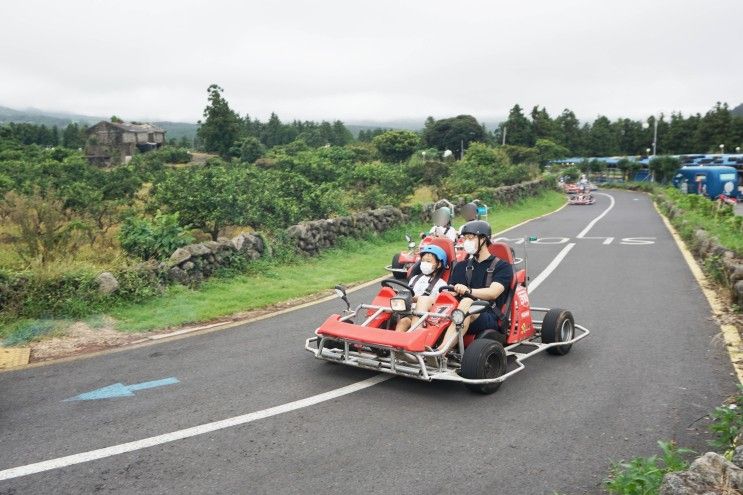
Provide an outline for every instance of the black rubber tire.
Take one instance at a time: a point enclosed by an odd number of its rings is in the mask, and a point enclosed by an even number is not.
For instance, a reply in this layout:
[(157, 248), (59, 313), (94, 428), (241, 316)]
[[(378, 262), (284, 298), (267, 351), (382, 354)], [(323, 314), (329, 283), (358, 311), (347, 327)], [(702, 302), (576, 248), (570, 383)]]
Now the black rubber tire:
[[(553, 308), (548, 311), (545, 316), (542, 324), (541, 335), (543, 343), (554, 343), (572, 339), (575, 332), (574, 318), (570, 311), (558, 308)], [(548, 353), (554, 355), (565, 355), (570, 351), (572, 344), (552, 347), (547, 349)], [(563, 325), (568, 325), (570, 326), (563, 331)]]
[[(393, 269), (400, 269), (405, 267), (401, 264), (399, 260), (400, 254), (398, 253), (393, 256), (391, 265)], [(403, 280), (407, 278), (405, 273), (398, 272), (394, 270), (392, 273), (394, 278), (399, 280)]]
[(488, 339), (496, 341), (502, 343), (500, 344), (505, 344), (506, 339), (506, 335), (494, 329), (486, 329), (481, 331), (476, 335), (475, 339)]
[[(507, 368), (507, 364), (506, 353), (501, 343), (487, 338), (474, 340), (466, 349), (462, 357), (461, 376), (470, 379), (496, 378), (504, 374)], [(482, 394), (492, 394), (500, 387), (501, 383), (482, 384), (469, 384), (465, 383), (466, 388), (474, 392)]]

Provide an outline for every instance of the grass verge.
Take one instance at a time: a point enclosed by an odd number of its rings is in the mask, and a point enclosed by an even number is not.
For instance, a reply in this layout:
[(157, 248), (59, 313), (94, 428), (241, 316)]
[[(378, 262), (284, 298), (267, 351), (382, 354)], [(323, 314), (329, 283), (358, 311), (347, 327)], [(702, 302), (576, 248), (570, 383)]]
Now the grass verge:
[[(392, 255), (405, 247), (404, 233), (413, 235), (431, 226), (413, 223), (366, 239), (346, 239), (338, 247), (328, 250), (313, 258), (298, 257), (290, 263), (269, 259), (251, 263), (247, 271), (235, 276), (210, 279), (196, 289), (175, 285), (168, 288), (162, 295), (138, 304), (123, 304), (112, 308), (106, 314), (114, 318), (116, 330), (128, 332), (146, 331), (217, 319), (236, 313), (263, 308), (280, 302), (304, 297), (326, 291), (336, 284), (349, 284), (367, 281), (387, 274), (384, 268), (391, 260)], [(550, 191), (511, 206), (493, 209), (489, 219), (494, 233), (532, 218), (555, 210), (565, 203), (564, 194)], [(10, 327), (10, 332), (0, 331), (0, 336), (17, 344), (24, 341), (21, 335), (28, 335), (31, 340), (38, 334), (25, 328), (37, 324), (38, 320), (26, 320)], [(459, 218), (454, 225), (459, 225), (463, 222)]]

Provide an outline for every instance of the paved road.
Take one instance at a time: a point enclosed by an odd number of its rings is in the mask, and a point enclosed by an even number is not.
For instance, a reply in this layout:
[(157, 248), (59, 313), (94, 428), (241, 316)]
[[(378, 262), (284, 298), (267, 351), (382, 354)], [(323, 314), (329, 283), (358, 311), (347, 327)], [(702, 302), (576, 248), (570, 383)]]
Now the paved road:
[[(303, 348), (303, 341), (328, 314), (341, 308), (336, 300), (227, 330), (65, 363), (0, 374), (0, 480), (0, 494), (79, 493), (452, 493), (549, 494), (554, 493), (601, 493), (601, 483), (611, 460), (655, 453), (657, 439), (673, 439), (698, 450), (705, 449), (704, 415), (736, 389), (731, 367), (703, 296), (647, 195), (612, 191), (592, 206), (572, 206), (507, 233), (512, 240), (534, 234), (541, 240), (528, 248), (529, 272), (534, 278), (570, 243), (568, 255), (533, 293), (533, 305), (568, 307), (593, 333), (565, 357), (537, 356), (493, 396), (478, 396), (453, 383), (424, 383), (396, 377), (330, 400), (289, 405), (294, 411), (272, 410), (215, 431), (181, 430), (283, 405), (368, 380), (374, 373), (316, 361)], [(78, 394), (116, 383), (132, 384), (176, 376), (178, 384), (136, 392), (134, 396), (91, 401), (63, 401)], [(80, 458), (58, 459), (178, 431), (186, 438), (155, 441), (156, 445), (79, 463)], [(6, 469), (56, 459), (51, 469), (28, 475)], [(352, 302), (369, 300), (376, 287), (352, 293)], [(602, 219), (591, 222), (615, 203)]]

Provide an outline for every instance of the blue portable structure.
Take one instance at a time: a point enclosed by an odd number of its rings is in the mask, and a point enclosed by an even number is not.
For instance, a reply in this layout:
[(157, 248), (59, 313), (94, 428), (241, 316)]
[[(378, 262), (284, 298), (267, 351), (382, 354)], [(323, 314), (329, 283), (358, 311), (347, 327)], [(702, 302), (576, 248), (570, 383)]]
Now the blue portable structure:
[(674, 186), (683, 192), (690, 194), (702, 194), (712, 199), (717, 199), (721, 194), (738, 199), (739, 195), (738, 187), (739, 181), (737, 172), (735, 168), (728, 166), (685, 166), (678, 169), (672, 181)]

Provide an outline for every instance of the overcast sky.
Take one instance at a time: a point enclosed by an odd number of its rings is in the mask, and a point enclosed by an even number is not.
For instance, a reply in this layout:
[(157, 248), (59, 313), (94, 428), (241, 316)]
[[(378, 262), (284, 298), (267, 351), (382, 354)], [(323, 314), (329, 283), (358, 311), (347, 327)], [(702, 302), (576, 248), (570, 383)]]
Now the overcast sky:
[(139, 119), (197, 121), (206, 103), (206, 88), (213, 82), (222, 86), (232, 109), (264, 119), (274, 110), (284, 119), (339, 119), (353, 121), (454, 116), (465, 112), (485, 119), (502, 117), (516, 101), (526, 108), (543, 104), (553, 116), (568, 107), (584, 120), (598, 115), (640, 117), (661, 111), (706, 112), (718, 99), (734, 106), (743, 102), (743, 0), (607, 0), (413, 1), (394, 0), (270, 1), (131, 1), (25, 0), (0, 3), (0, 105)]

